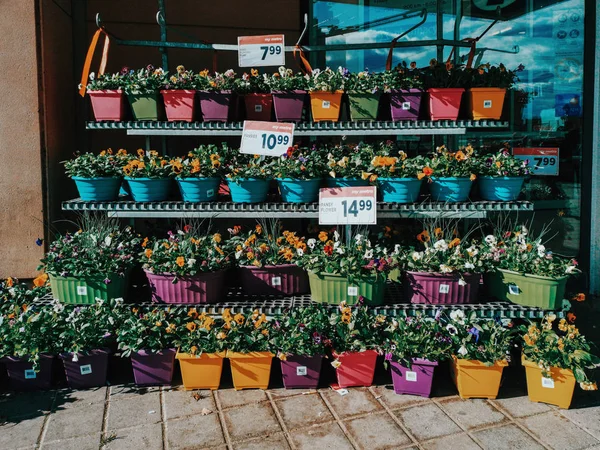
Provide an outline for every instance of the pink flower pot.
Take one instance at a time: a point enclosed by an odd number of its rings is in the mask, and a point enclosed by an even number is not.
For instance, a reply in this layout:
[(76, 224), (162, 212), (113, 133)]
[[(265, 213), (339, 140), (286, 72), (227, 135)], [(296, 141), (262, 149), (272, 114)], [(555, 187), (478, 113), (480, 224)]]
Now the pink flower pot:
[(341, 388), (356, 386), (372, 386), (377, 358), (377, 352), (373, 350), (367, 350), (362, 352), (345, 352), (339, 355), (338, 359), (341, 364), (336, 370), (338, 384)]
[(432, 121), (441, 120), (457, 120), (461, 104), (462, 96), (464, 92), (464, 88), (431, 88), (427, 90), (429, 97), (430, 116)]
[(434, 369), (439, 364), (435, 361), (430, 361), (426, 359), (414, 358), (410, 369), (399, 362), (391, 362), (391, 370), (394, 389), (395, 393), (400, 394), (418, 395), (424, 397), (430, 397), (432, 388)]
[(245, 94), (244, 99), (246, 110), (246, 114), (247, 120), (262, 121), (270, 121), (273, 102), (272, 94), (262, 93), (264, 94), (255, 93), (253, 94)]
[(301, 122), (302, 120), (303, 109), (307, 96), (307, 92), (302, 90), (295, 90), (290, 92), (278, 91), (272, 93), (276, 120), (279, 122)]
[(284, 264), (284, 265), (256, 267), (252, 266), (240, 266), (239, 271), (243, 293), (250, 295), (295, 295), (308, 293), (310, 291), (308, 277), (305, 271), (296, 265), (292, 264)]
[(211, 91), (197, 91), (201, 110), (202, 120), (206, 122), (227, 122), (231, 113), (230, 108), (234, 103), (234, 96), (231, 91), (221, 91), (217, 92)]
[(394, 90), (389, 93), (391, 117), (393, 122), (407, 120), (414, 121), (418, 120), (423, 92), (419, 89), (410, 89), (406, 90)]
[(94, 115), (96, 121), (123, 121), (125, 116), (126, 108), (126, 103), (124, 93), (122, 90), (101, 90), (99, 91), (88, 91), (91, 102)]
[(405, 299), (410, 300), (411, 303), (426, 304), (459, 304), (476, 303), (478, 299), (479, 287), (481, 279), (481, 274), (462, 274), (466, 285), (462, 285), (458, 282), (462, 279), (456, 274), (423, 273), (407, 271), (404, 276)]
[(185, 277), (179, 277), (176, 283), (172, 283), (176, 277), (172, 274), (155, 274), (145, 270), (152, 292), (152, 301), (164, 303), (189, 304), (215, 303), (222, 300), (225, 271), (209, 272), (193, 276)]
[(169, 121), (179, 121), (192, 122), (194, 118), (195, 104), (195, 91), (191, 90), (160, 90), (164, 102), (167, 119)]

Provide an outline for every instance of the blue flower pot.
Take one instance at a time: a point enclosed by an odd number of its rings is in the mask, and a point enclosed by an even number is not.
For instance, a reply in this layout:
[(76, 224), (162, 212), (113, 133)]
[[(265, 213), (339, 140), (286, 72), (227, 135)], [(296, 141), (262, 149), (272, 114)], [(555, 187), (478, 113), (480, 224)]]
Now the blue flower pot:
[(119, 193), (119, 196), (131, 196), (131, 190), (130, 190), (128, 182), (124, 179), (122, 182)]
[(432, 200), (440, 202), (463, 202), (468, 200), (469, 195), (472, 183), (469, 177), (438, 177), (432, 178), (432, 182), (429, 184)]
[(207, 202), (216, 201), (219, 188), (220, 178), (216, 177), (211, 177), (207, 178), (179, 178), (176, 180), (184, 202)]
[(326, 179), (326, 186), (331, 188), (346, 187), (355, 187), (370, 186), (369, 182), (360, 178), (343, 177), (341, 178), (332, 178), (330, 177)]
[(270, 183), (270, 180), (251, 178), (246, 179), (240, 179), (236, 181), (227, 180), (231, 195), (232, 201), (235, 203), (258, 203), (266, 201)]
[(128, 183), (134, 201), (139, 202), (164, 201), (168, 199), (172, 183), (171, 178), (163, 179), (137, 178), (126, 177), (125, 179)]
[(378, 177), (378, 188), (383, 202), (394, 203), (413, 203), (418, 199), (420, 192), (422, 181), (415, 178), (400, 178)]
[(524, 177), (503, 177), (481, 176), (478, 180), (480, 195), (484, 200), (495, 201), (513, 201), (517, 199), (520, 193), (524, 183)]
[(113, 177), (108, 177), (88, 178), (75, 176), (71, 178), (75, 181), (81, 200), (86, 201), (113, 201), (118, 199), (119, 191), (121, 183), (121, 178)]
[(296, 203), (301, 203), (314, 202), (318, 201), (319, 191), (321, 183), (321, 178), (305, 180), (289, 178), (278, 178), (277, 181), (282, 200), (285, 202)]

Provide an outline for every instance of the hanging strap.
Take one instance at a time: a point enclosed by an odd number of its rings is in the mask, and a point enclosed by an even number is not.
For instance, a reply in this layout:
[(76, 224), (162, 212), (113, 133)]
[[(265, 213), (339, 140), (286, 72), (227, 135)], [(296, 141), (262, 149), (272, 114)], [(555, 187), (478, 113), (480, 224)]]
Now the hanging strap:
[(399, 38), (403, 36), (404, 35), (402, 35), (393, 39), (390, 44), (390, 48), (388, 54), (386, 62), (386, 71), (390, 71), (392, 68), (393, 51), (397, 42)]
[(312, 74), (312, 68), (309, 62), (305, 56), (303, 50), (301, 46), (297, 44), (294, 48), (293, 53), (294, 58), (299, 66), (301, 71), (305, 74)]
[(84, 97), (87, 89), (87, 85), (92, 61), (99, 38), (101, 34), (104, 34), (104, 42), (101, 61), (99, 66), (98, 75), (103, 75), (105, 71), (106, 67), (110, 42), (109, 35), (100, 27), (95, 33), (89, 46), (82, 72), (79, 94)]
[(217, 72), (218, 64), (218, 53), (216, 49), (213, 53), (212, 64), (213, 73), (215, 73)]
[[(467, 70), (468, 69), (472, 68), (472, 64), (475, 56), (476, 50), (476, 44), (479, 39), (480, 38), (466, 38), (462, 40), (471, 44), (471, 45), (466, 66)], [(452, 62), (452, 58), (454, 54), (456, 47), (453, 47), (446, 62), (447, 64), (451, 62)]]

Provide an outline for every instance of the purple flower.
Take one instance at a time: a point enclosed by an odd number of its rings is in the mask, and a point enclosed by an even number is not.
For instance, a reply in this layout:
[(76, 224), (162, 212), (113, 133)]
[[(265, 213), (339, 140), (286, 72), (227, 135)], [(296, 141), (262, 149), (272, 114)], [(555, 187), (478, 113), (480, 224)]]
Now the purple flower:
[(43, 239), (39, 238), (35, 240), (35, 242), (37, 246), (42, 246), (43, 244)]
[(364, 302), (364, 296), (360, 295), (358, 298), (357, 303), (358, 305), (362, 305)]
[(393, 353), (389, 352), (385, 354), (385, 361), (392, 361), (393, 355)]
[(298, 158), (301, 163), (305, 163), (309, 160), (303, 156), (299, 156), (299, 158)]
[(349, 76), (350, 72), (347, 68), (343, 68), (342, 73), (343, 76), (345, 77)]
[(111, 334), (112, 333), (108, 332), (103, 335), (103, 339), (109, 338), (111, 335)]
[(301, 323), (298, 325), (298, 327), (300, 330), (304, 330), (305, 326), (305, 324)]
[(442, 313), (442, 309), (437, 309), (435, 313), (435, 320), (438, 321), (440, 320)]
[(148, 64), (150, 65), (147, 65), (146, 70), (149, 71), (154, 71), (154, 66), (152, 64)]
[(109, 278), (105, 278), (103, 281), (106, 285), (110, 284), (112, 282)]
[(473, 335), (475, 338), (475, 342), (477, 343), (479, 339), (479, 331), (477, 328), (473, 327), (469, 330), (469, 334)]
[(277, 320), (276, 319), (274, 326), (275, 328), (279, 329), (281, 325), (279, 321)]
[(313, 340), (315, 344), (319, 345), (321, 342), (321, 336), (318, 332), (314, 332), (313, 335)]

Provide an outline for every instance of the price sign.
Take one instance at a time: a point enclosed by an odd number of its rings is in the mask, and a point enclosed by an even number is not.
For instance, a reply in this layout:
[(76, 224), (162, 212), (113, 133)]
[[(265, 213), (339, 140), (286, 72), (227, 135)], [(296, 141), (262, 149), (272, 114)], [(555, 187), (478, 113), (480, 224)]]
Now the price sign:
[(285, 66), (285, 52), (284, 35), (263, 35), (261, 36), (244, 36), (238, 37), (238, 66), (243, 67), (276, 66)]
[(294, 124), (272, 122), (250, 121), (245, 121), (244, 124), (240, 152), (248, 154), (271, 156), (280, 156), (287, 152), (293, 141)]
[(319, 224), (324, 225), (345, 225), (356, 224), (373, 225), (377, 223), (376, 218), (377, 203), (376, 202), (376, 188), (373, 186), (361, 187), (325, 188), (320, 190), (319, 201)]
[(518, 159), (528, 161), (528, 165), (533, 171), (533, 175), (557, 176), (559, 173), (559, 148), (513, 148), (513, 155)]

